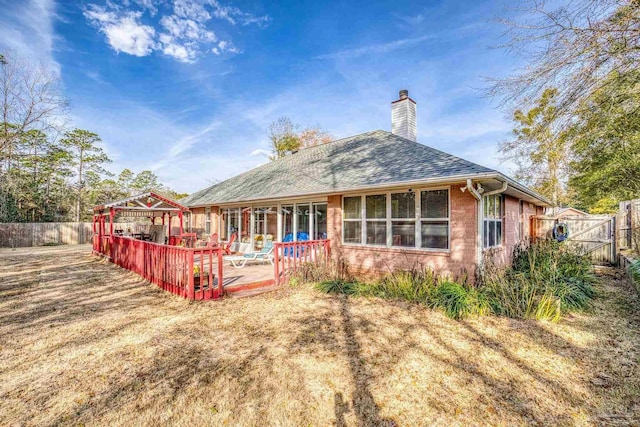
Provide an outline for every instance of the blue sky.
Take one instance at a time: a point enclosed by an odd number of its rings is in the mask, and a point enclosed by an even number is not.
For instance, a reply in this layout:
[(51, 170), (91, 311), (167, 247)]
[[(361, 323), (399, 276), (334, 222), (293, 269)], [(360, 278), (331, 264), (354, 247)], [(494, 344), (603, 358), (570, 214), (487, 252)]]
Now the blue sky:
[(301, 125), (319, 125), (339, 138), (376, 129), (390, 130), (390, 102), (397, 98), (398, 89), (407, 89), (418, 104), (418, 142), (509, 173), (509, 167), (497, 157), (497, 143), (508, 136), (511, 126), (505, 113), (483, 96), (484, 77), (504, 76), (518, 64), (501, 50), (490, 48), (499, 44), (503, 28), (492, 21), (509, 2), (497, 1), (282, 2), (194, 0), (150, 0), (104, 1), (0, 0), (0, 47), (46, 62), (60, 73), (71, 106), (72, 125), (93, 131), (102, 136), (104, 148), (113, 160), (111, 171), (152, 169), (164, 183), (179, 191), (192, 192), (266, 162), (269, 148), (266, 130), (270, 122), (285, 115)]

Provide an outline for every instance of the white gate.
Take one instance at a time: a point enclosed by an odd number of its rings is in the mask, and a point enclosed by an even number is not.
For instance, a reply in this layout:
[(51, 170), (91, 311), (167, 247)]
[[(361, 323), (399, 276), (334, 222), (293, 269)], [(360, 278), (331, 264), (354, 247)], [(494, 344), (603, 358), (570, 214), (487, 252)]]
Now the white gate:
[(552, 231), (555, 224), (560, 223), (568, 224), (569, 232), (568, 243), (576, 245), (585, 253), (590, 255), (594, 263), (605, 264), (616, 264), (615, 216), (593, 215), (581, 217), (564, 217), (560, 218), (550, 217), (537, 217), (537, 237), (552, 237)]

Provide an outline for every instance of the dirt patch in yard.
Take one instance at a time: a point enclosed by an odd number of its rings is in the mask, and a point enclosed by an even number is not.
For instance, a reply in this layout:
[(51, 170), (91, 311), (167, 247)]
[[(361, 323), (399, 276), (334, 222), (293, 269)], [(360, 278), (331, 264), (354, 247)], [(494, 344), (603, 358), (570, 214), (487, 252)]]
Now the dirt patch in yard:
[(573, 315), (557, 324), (496, 318), (482, 318), (459, 322), (418, 306), (364, 298), (351, 299), (320, 294), (308, 288), (286, 289), (250, 298), (191, 303), (155, 288), (134, 274), (92, 256), (88, 246), (0, 250), (0, 425), (160, 425), (473, 425), (636, 425), (640, 423), (640, 302), (628, 283), (614, 270), (603, 270), (598, 288), (600, 295), (590, 313)]

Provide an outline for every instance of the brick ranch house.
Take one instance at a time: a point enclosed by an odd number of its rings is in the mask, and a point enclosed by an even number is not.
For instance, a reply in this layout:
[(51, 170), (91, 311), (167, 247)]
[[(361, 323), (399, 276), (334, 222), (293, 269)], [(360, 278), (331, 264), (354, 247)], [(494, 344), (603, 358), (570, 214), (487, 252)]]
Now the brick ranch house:
[(265, 241), (329, 239), (333, 256), (342, 256), (354, 273), (371, 276), (397, 269), (429, 267), (438, 272), (454, 275), (466, 273), (471, 277), (488, 252), (499, 263), (508, 263), (514, 246), (530, 234), (530, 217), (542, 213), (550, 203), (537, 193), (499, 172), (416, 142), (416, 104), (404, 89), (392, 104), (392, 132), (377, 130), (301, 150), (194, 193), (179, 202), (191, 209), (189, 224), (192, 230), (204, 233), (218, 233), (221, 240), (228, 240), (233, 232), (239, 237), (233, 249), (243, 252), (260, 248)]

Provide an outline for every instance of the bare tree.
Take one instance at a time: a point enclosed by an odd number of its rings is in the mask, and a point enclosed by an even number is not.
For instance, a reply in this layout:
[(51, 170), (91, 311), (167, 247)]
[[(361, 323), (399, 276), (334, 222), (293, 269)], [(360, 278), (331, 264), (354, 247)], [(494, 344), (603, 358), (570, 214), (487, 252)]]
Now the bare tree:
[(309, 126), (303, 129), (298, 124), (294, 124), (288, 117), (284, 116), (270, 124), (267, 133), (272, 145), (272, 153), (271, 160), (275, 160), (297, 151), (302, 148), (328, 143), (334, 139), (332, 135), (318, 126)]
[(0, 161), (0, 171), (10, 168), (15, 148), (22, 134), (31, 130), (37, 130), (47, 134), (62, 129), (68, 112), (68, 103), (62, 94), (59, 77), (45, 65), (33, 63), (10, 52), (4, 54), (0, 59)]
[(507, 78), (491, 80), (490, 95), (498, 98), (503, 106), (531, 104), (537, 100), (547, 88), (558, 88), (558, 113), (569, 115), (577, 109), (593, 91), (598, 89), (607, 81), (606, 76), (613, 70), (623, 73), (637, 68), (640, 57), (640, 0), (567, 0), (564, 6), (552, 8), (543, 0), (525, 0), (522, 5), (514, 10), (516, 19), (500, 19), (508, 28), (504, 35), (507, 41), (502, 47), (512, 53), (525, 59), (528, 65)]

